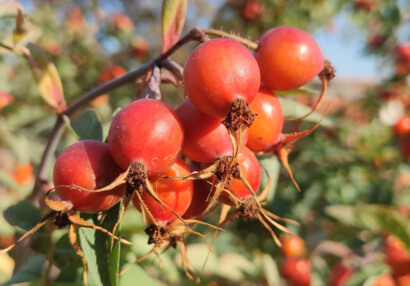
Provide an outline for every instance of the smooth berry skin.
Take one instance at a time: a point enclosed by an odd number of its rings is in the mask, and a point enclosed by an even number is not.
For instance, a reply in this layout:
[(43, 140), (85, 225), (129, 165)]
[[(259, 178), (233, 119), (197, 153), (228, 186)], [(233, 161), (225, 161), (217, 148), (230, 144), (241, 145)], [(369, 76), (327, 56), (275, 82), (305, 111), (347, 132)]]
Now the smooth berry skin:
[(306, 251), (306, 246), (304, 240), (300, 237), (296, 235), (288, 235), (282, 239), (282, 246), (281, 250), (283, 254), (287, 257), (302, 257), (305, 255)]
[(289, 90), (297, 88), (310, 82), (323, 68), (323, 58), (319, 47), (314, 39), (306, 32), (295, 27), (283, 26), (268, 31), (260, 38), (255, 56), (259, 66), (261, 75), (261, 81), (265, 86), (274, 90)]
[(410, 135), (406, 136), (405, 136), (401, 138), (400, 139), (400, 148), (404, 158), (405, 159), (409, 161), (410, 161)]
[(338, 264), (332, 269), (332, 270), (329, 277), (329, 286), (339, 286), (344, 285), (345, 282), (352, 276), (354, 272), (351, 268), (347, 266), (342, 262)]
[(194, 219), (199, 218), (203, 215), (209, 204), (212, 193), (211, 193), (213, 189), (211, 184), (205, 180), (194, 180), (194, 188), (192, 201), (188, 208), (182, 217), (185, 219)]
[(185, 64), (183, 75), (185, 89), (189, 98), (196, 107), (206, 114), (211, 116), (225, 118), (229, 111), (231, 105), (234, 100), (240, 98), (249, 103), (254, 99), (258, 90), (260, 83), (260, 76), (258, 64), (248, 49), (240, 43), (230, 39), (214, 39), (205, 42), (196, 48), (189, 56)]
[[(180, 216), (181, 216), (185, 213), (192, 201), (194, 185), (192, 180), (175, 180), (163, 178), (159, 176), (151, 176), (149, 179), (154, 189), (160, 200), (174, 211)], [(176, 216), (168, 209), (157, 202), (147, 193), (143, 192), (140, 196), (158, 224), (165, 225), (175, 220)], [(186, 163), (182, 159), (178, 159), (171, 167), (161, 174), (161, 176), (178, 177), (184, 176), (190, 174), (190, 169)], [(133, 202), (136, 208), (141, 211), (141, 205), (138, 196), (134, 195), (133, 198)]]
[[(236, 161), (239, 165), (240, 172), (243, 177), (247, 180), (252, 189), (256, 193), (258, 190), (260, 185), (261, 177), (261, 169), (258, 161), (254, 153), (246, 147), (243, 147), (237, 156)], [(239, 179), (231, 179), (229, 183), (224, 187), (240, 200), (242, 201), (252, 196), (252, 194), (242, 181)], [(222, 192), (219, 198), (220, 201), (226, 204), (232, 205), (233, 203), (230, 197), (226, 192)]]
[(257, 114), (253, 123), (250, 127), (248, 140), (246, 146), (254, 152), (262, 151), (271, 147), (279, 142), (284, 122), (284, 117), (282, 108), (279, 100), (277, 96), (267, 88), (261, 87), (257, 95), (250, 106), (253, 113)]
[(287, 258), (284, 262), (282, 266), (282, 270), (281, 272), (283, 277), (287, 279), (291, 286), (307, 286), (311, 285), (311, 266), (309, 261), (305, 259), (297, 258)]
[(222, 124), (223, 118), (212, 117), (202, 112), (194, 106), (190, 100), (188, 99), (181, 104), (176, 111), (184, 127), (185, 137), (182, 149), (182, 154), (194, 161), (204, 163), (208, 163), (213, 162), (217, 159), (226, 156), (232, 156), (233, 152), (233, 146), (228, 132), (225, 126)]
[(396, 286), (396, 284), (394, 280), (390, 275), (384, 274), (382, 276), (381, 274), (375, 283), (375, 286)]
[(402, 116), (396, 123), (394, 126), (394, 130), (396, 135), (400, 137), (407, 136), (405, 135), (410, 135), (410, 116)]
[(72, 188), (57, 187), (61, 185), (75, 185), (90, 190), (94, 190), (104, 187), (114, 181), (117, 176), (121, 173), (121, 169), (116, 165), (110, 154), (108, 144), (99, 141), (91, 140), (85, 140), (76, 143), (66, 148), (58, 157), (54, 165), (53, 180), (56, 187), (56, 191), (62, 200), (71, 202), (75, 209), (82, 212), (93, 213), (104, 211), (109, 209), (117, 203), (125, 193), (125, 185), (119, 186), (109, 191), (93, 193)]
[(166, 104), (158, 100), (152, 99), (140, 99), (129, 104), (120, 110), (116, 115), (111, 123), (108, 135), (108, 142), (112, 156), (119, 166), (125, 170), (133, 162), (139, 162), (145, 165), (148, 174), (155, 175), (165, 171), (175, 162), (180, 153), (184, 136), (183, 127), (175, 111)]

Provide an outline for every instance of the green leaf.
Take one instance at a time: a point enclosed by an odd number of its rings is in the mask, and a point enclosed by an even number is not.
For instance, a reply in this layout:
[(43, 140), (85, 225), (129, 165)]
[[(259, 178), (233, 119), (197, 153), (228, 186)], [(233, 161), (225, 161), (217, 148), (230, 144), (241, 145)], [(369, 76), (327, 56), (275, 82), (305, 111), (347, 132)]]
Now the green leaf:
[[(69, 263), (64, 266), (61, 270), (55, 281), (55, 285), (64, 285), (77, 286), (83, 285), (83, 269), (82, 264), (80, 259), (74, 259)], [(91, 281), (88, 281), (88, 284), (92, 286)]]
[(163, 0), (162, 7), (162, 40), (163, 44), (162, 53), (166, 52), (170, 47), (178, 41), (184, 25), (187, 6), (187, 0)]
[[(112, 251), (110, 251), (111, 237), (106, 234), (96, 230), (88, 228), (80, 228), (79, 233), (80, 241), (80, 245), (87, 262), (87, 270), (97, 285), (118, 285), (119, 261), (120, 244), (118, 241), (114, 240)], [(106, 212), (101, 227), (111, 231), (119, 216), (120, 208), (120, 203), (115, 206)], [(99, 225), (99, 222), (96, 215), (83, 215), (85, 220), (87, 216), (89, 222)]]
[(16, 183), (10, 173), (11, 172), (9, 172), (5, 170), (1, 170), (0, 168), (0, 185), (3, 186), (11, 188), (15, 188), (17, 186)]
[[(276, 190), (277, 184), (279, 177), (280, 168), (280, 164), (279, 160), (276, 155), (266, 155), (258, 156), (258, 159), (262, 169), (261, 181), (260, 188), (259, 192), (264, 189), (268, 181), (268, 175), (270, 179), (270, 188), (267, 195), (266, 200), (268, 202), (273, 200)], [(267, 171), (265, 173), (263, 169)]]
[(403, 216), (396, 210), (391, 207), (384, 206), (380, 205), (367, 205), (365, 206), (357, 207), (357, 215), (365, 227), (371, 230), (378, 231), (386, 230), (393, 234), (405, 244), (407, 248), (410, 248), (410, 231), (408, 228), (409, 223), (407, 219)]
[(353, 206), (343, 205), (331, 205), (333, 206), (326, 207), (325, 210), (326, 214), (348, 225), (355, 226), (359, 225), (358, 224), (357, 218), (355, 214), (355, 210)]
[(376, 264), (371, 264), (362, 269), (351, 276), (343, 285), (350, 286), (358, 286), (365, 285), (365, 282), (371, 277), (375, 277), (383, 273), (388, 272), (388, 268), (390, 268), (385, 264), (378, 263)]
[(42, 276), (44, 263), (45, 263), (45, 257), (42, 255), (36, 255), (32, 257), (31, 257), (11, 279), (3, 284), (4, 285), (12, 285), (12, 284), (28, 282), (33, 281), (38, 279)]
[(26, 231), (31, 229), (41, 220), (42, 216), (39, 210), (30, 202), (24, 199), (15, 205), (10, 207), (4, 211), (4, 216), (7, 221), (12, 225), (20, 228)]
[[(203, 270), (209, 273), (214, 273), (218, 270), (217, 265), (218, 267), (218, 256), (214, 253), (209, 254), (209, 249), (205, 243), (195, 243), (193, 244), (187, 245), (186, 250), (187, 256), (190, 263), (193, 268), (197, 273), (201, 273)], [(182, 265), (181, 256), (180, 252), (175, 256), (175, 260), (178, 265)], [(204, 268), (204, 264), (206, 257), (207, 259), (206, 263)]]
[[(67, 233), (66, 233), (56, 242), (54, 252), (54, 263), (60, 268), (62, 268), (69, 264), (74, 260), (78, 258), (81, 266), (81, 260), (80, 262), (79, 257), (75, 252), (69, 240), (69, 237)], [(82, 282), (82, 277), (81, 280)]]
[(28, 61), (33, 74), (33, 76), (36, 82), (43, 99), (59, 113), (63, 111), (67, 108), (66, 103), (64, 98), (64, 94), (61, 80), (57, 70), (54, 64), (48, 61), (46, 56), (44, 52), (33, 44), (29, 44), (27, 47), (31, 53), (26, 53), (25, 56)]
[[(285, 118), (293, 118), (300, 117), (310, 112), (311, 108), (311, 107), (301, 104), (291, 99), (287, 98), (279, 97), (281, 105), (282, 106)], [(302, 120), (304, 121), (314, 123), (318, 122), (322, 119), (323, 115), (321, 113), (317, 112), (313, 112), (312, 114)], [(333, 122), (328, 118), (324, 118), (321, 123), (322, 126), (329, 127), (333, 126)]]
[(0, 122), (0, 142), (4, 145), (6, 145), (8, 149), (12, 151), (17, 161), (22, 162), (28, 162), (30, 158), (29, 157), (29, 151), (32, 146), (30, 142), (27, 137), (21, 134), (14, 134), (6, 129), (8, 129), (7, 122)]
[(386, 230), (397, 237), (405, 244), (407, 248), (410, 248), (410, 231), (408, 228), (408, 220), (396, 210), (391, 207), (380, 205), (360, 205), (355, 207), (342, 205), (336, 205), (325, 208), (327, 214), (339, 220), (348, 225), (356, 227), (368, 229), (368, 230), (380, 232), (381, 231)]
[(137, 286), (144, 286), (148, 285), (157, 286), (162, 284), (158, 282), (148, 275), (141, 267), (136, 264), (133, 264), (126, 269), (124, 273), (120, 276), (119, 283), (120, 286), (126, 286), (130, 285)]
[(268, 285), (279, 285), (280, 283), (280, 277), (278, 267), (272, 256), (267, 254), (263, 254), (262, 259), (263, 263), (262, 264), (262, 271), (268, 283)]
[(88, 109), (74, 122), (71, 123), (71, 127), (78, 136), (80, 140), (84, 140), (91, 139), (101, 141), (103, 140), (103, 129), (100, 120), (96, 111), (92, 109)]
[(255, 265), (244, 256), (236, 253), (226, 253), (220, 257), (218, 263), (219, 263), (217, 268), (216, 273), (220, 276), (233, 281), (240, 281), (245, 278), (245, 274), (250, 274), (250, 275), (254, 274), (256, 269)]
[(11, 131), (17, 130), (27, 125), (35, 122), (45, 118), (49, 116), (49, 112), (46, 111), (43, 107), (39, 106), (21, 106), (11, 114), (10, 115), (7, 119), (7, 129)]

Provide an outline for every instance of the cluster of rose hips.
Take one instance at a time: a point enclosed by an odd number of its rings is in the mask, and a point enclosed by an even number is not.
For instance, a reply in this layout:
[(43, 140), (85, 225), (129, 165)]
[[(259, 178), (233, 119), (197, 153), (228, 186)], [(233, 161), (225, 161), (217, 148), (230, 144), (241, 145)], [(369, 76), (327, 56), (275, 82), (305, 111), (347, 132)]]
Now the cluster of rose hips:
[[(263, 209), (260, 203), (266, 195), (267, 187), (259, 196), (255, 195), (260, 186), (261, 168), (255, 154), (276, 153), (287, 167), (288, 144), (306, 134), (282, 134), (284, 118), (280, 102), (272, 90), (289, 90), (297, 88), (309, 82), (324, 70), (324, 62), (318, 45), (308, 33), (293, 27), (278, 27), (267, 32), (260, 39), (254, 55), (245, 46), (234, 40), (222, 38), (207, 40), (196, 48), (187, 59), (183, 72), (183, 84), (188, 97), (175, 111), (161, 100), (150, 98), (138, 99), (123, 107), (114, 117), (109, 128), (108, 143), (91, 140), (84, 140), (70, 146), (61, 153), (55, 162), (53, 178), (56, 192), (65, 204), (64, 208), (58, 207), (47, 197), (48, 206), (68, 213), (68, 220), (52, 214), (54, 220), (73, 225), (79, 220), (72, 212), (96, 213), (108, 210), (123, 198), (123, 212), (131, 201), (143, 215), (147, 226), (146, 232), (149, 236), (149, 243), (155, 243), (154, 252), (165, 244), (184, 247), (182, 234), (192, 234), (205, 238), (202, 234), (191, 230), (189, 225), (203, 223), (199, 219), (216, 208), (218, 201), (224, 206), (218, 226), (237, 216), (244, 218), (257, 219), (269, 230), (276, 242), (281, 244), (269, 224), (287, 232), (276, 220), (287, 221)], [(115, 229), (105, 231), (115, 238)], [(232, 206), (234, 211), (228, 212)]]
[[(381, 274), (374, 283), (373, 285), (380, 286), (396, 286), (394, 285), (402, 286), (409, 285), (410, 281), (410, 253), (399, 239), (393, 235), (389, 234), (383, 234), (383, 241), (382, 248), (385, 256), (384, 260), (386, 264), (390, 266), (391, 274)], [(355, 273), (355, 268), (346, 261), (342, 261), (333, 267), (329, 275), (329, 285), (336, 286), (344, 285)]]
[[(282, 253), (285, 257), (282, 263), (281, 270), (282, 277), (292, 286), (307, 286), (312, 285), (311, 264), (310, 260), (304, 258), (306, 254), (306, 246), (304, 241), (301, 237), (294, 235), (286, 235), (281, 239), (282, 243)], [(391, 274), (384, 273), (378, 276), (371, 285), (380, 286), (409, 285), (410, 279), (410, 254), (401, 241), (395, 236), (388, 234), (384, 234), (383, 237), (382, 249), (385, 256), (384, 260), (386, 264), (390, 266), (391, 270)], [(346, 258), (335, 265), (331, 270), (328, 276), (326, 285), (333, 286), (340, 286), (345, 285), (356, 272), (356, 270)]]

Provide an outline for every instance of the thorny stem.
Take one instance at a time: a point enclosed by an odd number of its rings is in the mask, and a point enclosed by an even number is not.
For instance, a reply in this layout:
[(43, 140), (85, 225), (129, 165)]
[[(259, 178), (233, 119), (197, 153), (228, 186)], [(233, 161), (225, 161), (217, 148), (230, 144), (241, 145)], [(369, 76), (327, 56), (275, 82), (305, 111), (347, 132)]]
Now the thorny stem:
[(203, 29), (206, 35), (211, 35), (220, 37), (227, 38), (234, 40), (240, 43), (253, 50), (255, 50), (258, 48), (258, 44), (248, 39), (243, 38), (237, 35), (232, 34), (225, 32), (221, 30), (211, 29)]
[[(161, 63), (166, 60), (174, 53), (180, 48), (187, 43), (191, 41), (196, 40), (202, 42), (206, 40), (207, 40), (206, 34), (203, 32), (206, 30), (203, 30), (197, 27), (194, 27), (188, 34), (183, 37), (176, 43), (166, 52), (159, 57), (158, 57), (156, 62)], [(160, 63), (159, 66), (161, 66)]]

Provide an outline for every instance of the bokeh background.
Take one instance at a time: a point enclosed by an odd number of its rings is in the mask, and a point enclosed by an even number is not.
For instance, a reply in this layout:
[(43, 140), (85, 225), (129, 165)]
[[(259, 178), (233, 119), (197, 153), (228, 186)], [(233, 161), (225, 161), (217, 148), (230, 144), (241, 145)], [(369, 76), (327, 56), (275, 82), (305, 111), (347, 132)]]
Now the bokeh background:
[[(189, 0), (186, 21), (183, 34), (194, 27), (222, 29), (255, 41), (268, 29), (283, 25), (292, 25), (309, 32), (317, 41), (326, 59), (330, 60), (336, 69), (336, 77), (331, 83), (324, 103), (316, 113), (301, 122), (288, 122), (283, 132), (307, 129), (320, 119), (324, 108), (328, 106), (328, 113), (318, 130), (294, 144), (289, 163), (303, 192), (297, 191), (286, 172), (275, 157), (260, 157), (261, 162), (269, 172), (273, 183), (266, 207), (271, 212), (300, 222), (301, 226), (288, 225), (292, 232), (301, 237), (307, 249), (299, 258), (308, 261), (311, 285), (330, 285), (329, 278), (337, 265), (344, 264), (349, 276), (343, 285), (375, 285), (381, 275), (392, 275), (397, 285), (410, 285), (410, 98), (409, 83), (410, 61), (410, 5), (409, 1), (367, 0), (227, 0)], [(0, 1), (0, 43), (12, 43), (18, 6), (25, 15), (24, 32), (16, 45), (35, 44), (55, 66), (62, 81), (65, 99), (68, 104), (91, 89), (138, 67), (161, 53), (161, 2), (149, 0), (93, 1)], [(0, 47), (0, 208), (4, 215), (0, 217), (0, 248), (4, 248), (38, 221), (45, 207), (23, 199), (32, 193), (36, 171), (55, 120), (55, 111), (43, 100), (26, 60)], [(226, 230), (218, 235), (206, 266), (201, 268), (209, 252), (203, 242), (195, 238), (187, 238), (189, 258), (201, 279), (200, 285), (295, 285), (283, 273), (282, 267), (289, 258), (274, 243), (269, 233), (259, 223), (251, 221), (235, 221), (226, 225)], [(81, 263), (68, 243), (66, 230), (53, 230), (50, 226), (41, 230), (21, 254), (14, 252), (0, 255), (0, 283), (26, 282), (30, 285), (81, 285)], [(120, 285), (195, 285), (181, 270), (179, 252), (173, 249), (161, 254), (162, 268), (155, 256), (139, 264), (133, 262), (149, 250), (141, 216), (135, 209), (129, 209), (122, 225), (122, 234), (133, 242), (132, 247), (122, 247), (120, 267), (127, 270), (120, 277)], [(113, 112), (133, 100), (138, 89), (138, 81), (92, 101), (87, 107), (95, 109), (102, 123), (105, 136)], [(314, 105), (321, 84), (315, 80), (301, 90), (279, 94), (287, 117), (303, 115)], [(181, 102), (177, 88), (166, 84), (161, 86), (163, 100), (175, 107)], [(197, 43), (189, 43), (171, 57), (181, 65)], [(56, 154), (77, 139), (67, 130), (58, 145)], [(210, 237), (213, 233), (205, 227), (198, 227), (199, 231)], [(206, 219), (215, 224), (219, 217), (217, 212)], [(79, 112), (73, 116), (72, 121), (81, 116)]]

